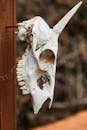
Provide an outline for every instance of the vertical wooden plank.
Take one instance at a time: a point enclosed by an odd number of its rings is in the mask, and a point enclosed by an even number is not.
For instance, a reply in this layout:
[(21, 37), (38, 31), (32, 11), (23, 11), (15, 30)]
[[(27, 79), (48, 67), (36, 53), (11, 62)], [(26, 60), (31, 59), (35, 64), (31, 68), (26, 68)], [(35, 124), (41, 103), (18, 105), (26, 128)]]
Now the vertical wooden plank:
[(14, 30), (13, 28), (9, 28), (6, 26), (14, 26), (16, 23), (15, 1), (16, 0), (0, 0), (0, 130), (16, 130), (16, 97), (16, 93), (15, 74), (15, 61), (16, 57), (15, 54), (16, 44), (15, 39)]

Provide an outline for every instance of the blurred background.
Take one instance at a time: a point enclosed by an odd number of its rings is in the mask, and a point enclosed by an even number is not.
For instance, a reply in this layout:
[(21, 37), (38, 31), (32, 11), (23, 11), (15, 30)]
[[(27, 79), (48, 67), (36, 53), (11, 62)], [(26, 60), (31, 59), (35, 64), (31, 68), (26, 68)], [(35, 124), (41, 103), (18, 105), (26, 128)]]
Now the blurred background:
[[(84, 110), (83, 111), (87, 109), (87, 1), (83, 0), (83, 4), (77, 12), (70, 21), (62, 33), (59, 39), (59, 48), (57, 61), (56, 80), (54, 96), (54, 101), (51, 109), (49, 111), (48, 106), (49, 99), (45, 104), (44, 102), (44, 104), (38, 115), (34, 115), (33, 112), (32, 103), (30, 95), (24, 96), (22, 95), (18, 85), (17, 86), (18, 91), (17, 92), (17, 130), (29, 130), (35, 127), (51, 123), (51, 124), (56, 121), (62, 120), (82, 110)], [(52, 27), (76, 4), (80, 1), (78, 0), (17, 0), (17, 22), (20, 22), (24, 20), (27, 20), (35, 16), (39, 16), (43, 17), (48, 24)], [(17, 58), (19, 58), (22, 54), (24, 50), (24, 46), (18, 43), (17, 44)]]

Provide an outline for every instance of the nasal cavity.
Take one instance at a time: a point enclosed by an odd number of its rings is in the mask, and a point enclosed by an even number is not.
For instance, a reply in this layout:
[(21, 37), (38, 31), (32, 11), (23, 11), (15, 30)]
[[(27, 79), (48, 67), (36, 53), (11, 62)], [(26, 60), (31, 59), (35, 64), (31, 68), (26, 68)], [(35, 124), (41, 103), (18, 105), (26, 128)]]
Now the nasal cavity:
[(42, 52), (39, 57), (40, 60), (51, 63), (53, 64), (55, 60), (55, 56), (53, 51), (49, 49), (47, 49), (43, 51)]
[(44, 74), (40, 76), (37, 81), (37, 85), (41, 88), (39, 89), (43, 89), (44, 85), (44, 84), (48, 83), (50, 86), (50, 76), (46, 74)]

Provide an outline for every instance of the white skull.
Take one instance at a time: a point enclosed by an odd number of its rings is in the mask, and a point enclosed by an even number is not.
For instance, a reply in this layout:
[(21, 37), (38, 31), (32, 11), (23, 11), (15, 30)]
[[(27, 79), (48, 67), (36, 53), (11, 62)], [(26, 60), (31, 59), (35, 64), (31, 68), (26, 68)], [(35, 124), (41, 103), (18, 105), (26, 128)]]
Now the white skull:
[(29, 44), (28, 45), (23, 55), (21, 61), (20, 59), (17, 65), (17, 79), (18, 83), (21, 87), (23, 95), (24, 94), (31, 94), (33, 99), (33, 103), (34, 113), (38, 113), (39, 110), (45, 101), (49, 98), (50, 98), (50, 102), (49, 107), (50, 108), (53, 100), (55, 81), (56, 62), (57, 58), (58, 44), (58, 38), (63, 29), (70, 19), (75, 13), (82, 3), (83, 2), (80, 2), (68, 13), (65, 15), (63, 19), (52, 28), (51, 29), (48, 25), (41, 17), (37, 16), (31, 19), (18, 24), (18, 37), (21, 41), (25, 41)]

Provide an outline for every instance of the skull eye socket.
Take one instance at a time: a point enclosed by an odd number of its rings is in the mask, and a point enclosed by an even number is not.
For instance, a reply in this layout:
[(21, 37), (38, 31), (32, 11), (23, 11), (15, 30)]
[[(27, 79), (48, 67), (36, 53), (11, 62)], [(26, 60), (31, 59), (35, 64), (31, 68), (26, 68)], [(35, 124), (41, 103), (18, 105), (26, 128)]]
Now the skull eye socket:
[(55, 56), (53, 52), (54, 51), (49, 50), (51, 49), (47, 49), (45, 50), (40, 54), (39, 59), (42, 61), (48, 62), (53, 64), (55, 60)]

